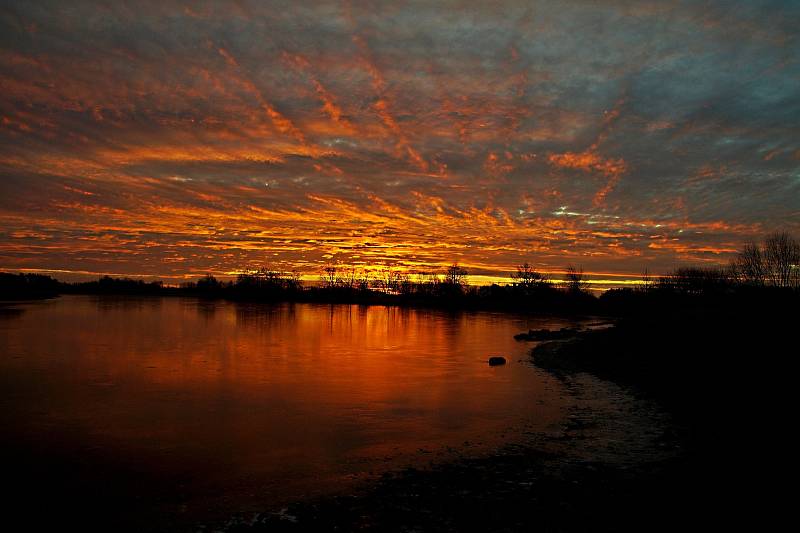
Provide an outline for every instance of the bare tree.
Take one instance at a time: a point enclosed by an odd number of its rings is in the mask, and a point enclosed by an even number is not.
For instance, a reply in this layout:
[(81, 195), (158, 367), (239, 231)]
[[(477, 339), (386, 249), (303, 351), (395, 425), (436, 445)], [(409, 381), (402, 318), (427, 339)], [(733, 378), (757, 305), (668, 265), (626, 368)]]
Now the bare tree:
[(467, 271), (463, 268), (457, 264), (453, 264), (449, 266), (445, 272), (445, 278), (444, 283), (454, 286), (461, 286), (466, 284)]
[(587, 284), (583, 279), (583, 270), (581, 266), (568, 265), (566, 269), (565, 281), (568, 291), (573, 292), (583, 292), (586, 288)]
[(376, 289), (382, 292), (391, 292), (391, 285), (392, 275), (393, 271), (388, 267), (384, 267), (379, 270), (374, 280), (373, 285)]
[(395, 290), (402, 294), (408, 295), (413, 293), (416, 288), (416, 284), (413, 283), (409, 275), (405, 273), (396, 273), (395, 280)]
[(321, 276), (320, 277), (323, 286), (327, 288), (334, 288), (337, 284), (337, 270), (335, 266), (329, 265), (324, 268)]
[(512, 273), (511, 277), (515, 284), (525, 290), (528, 291), (538, 287), (551, 284), (547, 276), (535, 270), (529, 263), (526, 262), (516, 267), (516, 272)]
[(364, 292), (368, 291), (371, 285), (371, 273), (367, 270), (362, 269), (359, 273), (356, 279), (356, 286), (360, 291)]
[(759, 246), (755, 243), (750, 242), (745, 244), (742, 250), (737, 256), (732, 266), (734, 271), (734, 277), (743, 283), (754, 285), (764, 285), (766, 278), (766, 267), (764, 254)]
[(798, 287), (800, 283), (800, 243), (786, 232), (776, 232), (767, 237), (764, 244), (763, 257), (767, 278), (772, 285), (785, 288), (790, 287)]
[(408, 274), (397, 271), (393, 271), (389, 278), (389, 282), (388, 286), (391, 291), (396, 293), (401, 292), (408, 293), (411, 282)]
[(337, 275), (336, 282), (336, 286), (348, 289), (354, 289), (357, 285), (357, 273), (355, 268), (351, 267), (351, 268), (341, 271), (340, 270), (341, 274)]
[(400, 288), (403, 281), (408, 278), (408, 275), (387, 267), (380, 270), (376, 276), (374, 284), (381, 291), (389, 293), (396, 293), (400, 292)]
[(729, 278), (728, 273), (724, 268), (718, 267), (679, 267), (670, 274), (661, 277), (658, 282), (659, 289), (675, 291), (686, 294), (700, 294), (716, 292), (726, 290), (729, 286)]
[(288, 288), (295, 291), (303, 289), (303, 283), (300, 274), (297, 270), (294, 270), (289, 272), (284, 273), (284, 277), (287, 289)]
[(642, 274), (642, 279), (641, 290), (647, 292), (651, 291), (654, 285), (653, 279), (647, 267), (645, 267)]

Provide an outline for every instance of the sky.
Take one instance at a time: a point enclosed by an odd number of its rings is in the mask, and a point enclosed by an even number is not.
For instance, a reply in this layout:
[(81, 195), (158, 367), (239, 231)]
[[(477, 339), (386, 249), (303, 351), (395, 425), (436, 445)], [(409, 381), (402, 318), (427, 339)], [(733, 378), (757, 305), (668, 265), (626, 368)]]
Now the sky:
[(800, 1), (688, 2), (670, 0), (350, 2), (0, 1), (0, 270), (44, 270), (62, 277), (105, 274), (153, 276), (175, 281), (210, 273), (222, 276), (261, 266), (315, 276), (326, 266), (432, 272), (458, 262), (477, 280), (506, 276), (522, 261), (554, 274), (575, 263), (597, 280), (624, 280), (689, 264), (725, 264), (742, 244), (778, 229), (800, 233)]

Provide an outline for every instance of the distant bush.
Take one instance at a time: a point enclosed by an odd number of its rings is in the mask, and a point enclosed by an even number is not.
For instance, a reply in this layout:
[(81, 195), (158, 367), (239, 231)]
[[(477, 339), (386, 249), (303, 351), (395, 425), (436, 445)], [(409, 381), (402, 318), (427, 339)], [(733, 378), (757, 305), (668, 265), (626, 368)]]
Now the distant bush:
[(103, 294), (149, 294), (160, 293), (164, 288), (162, 281), (158, 281), (146, 282), (140, 279), (122, 278), (113, 278), (109, 276), (104, 276), (95, 281), (77, 283), (70, 285), (70, 292), (79, 292)]
[(256, 270), (240, 274), (237, 277), (231, 288), (235, 292), (241, 295), (260, 296), (276, 296), (288, 293), (295, 293), (302, 290), (302, 283), (299, 278), (299, 274), (295, 272), (290, 273), (277, 271), (266, 268), (260, 268)]
[(0, 299), (36, 298), (53, 296), (58, 294), (61, 290), (62, 284), (51, 277), (46, 275), (27, 273), (14, 274), (10, 273), (0, 272)]
[(728, 290), (732, 287), (732, 280), (728, 272), (724, 269), (717, 267), (685, 267), (676, 269), (672, 274), (660, 277), (656, 284), (657, 290), (674, 291), (687, 294), (703, 294)]

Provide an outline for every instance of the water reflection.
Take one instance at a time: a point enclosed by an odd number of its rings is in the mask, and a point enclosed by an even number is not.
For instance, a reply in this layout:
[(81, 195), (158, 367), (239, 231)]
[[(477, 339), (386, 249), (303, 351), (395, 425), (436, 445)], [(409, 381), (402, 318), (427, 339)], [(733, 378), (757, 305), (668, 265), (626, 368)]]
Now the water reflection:
[(12, 319), (20, 317), (23, 314), (24, 310), (16, 307), (11, 307), (0, 304), (0, 320), (7, 319)]
[[(258, 305), (182, 299), (65, 297), (47, 304), (33, 306), (4, 329), (0, 338), (2, 379), (2, 423), (7, 430), (7, 445), (33, 445), (43, 457), (79, 455), (87, 461), (74, 476), (95, 476), (94, 466), (100, 463), (119, 480), (119, 468), (137, 472), (130, 486), (142, 487), (137, 515), (176, 513), (178, 509), (197, 514), (256, 508), (304, 495), (336, 489), (354, 479), (423, 460), (420, 451), (437, 453), (468, 441), (492, 447), (510, 427), (547, 428), (561, 417), (560, 389), (547, 375), (515, 361), (525, 356), (526, 345), (514, 342), (512, 334), (532, 328), (569, 325), (558, 320), (513, 318), (487, 313), (451, 314), (406, 308), (300, 304)], [(492, 368), (485, 363), (489, 354), (504, 354), (512, 364)]]

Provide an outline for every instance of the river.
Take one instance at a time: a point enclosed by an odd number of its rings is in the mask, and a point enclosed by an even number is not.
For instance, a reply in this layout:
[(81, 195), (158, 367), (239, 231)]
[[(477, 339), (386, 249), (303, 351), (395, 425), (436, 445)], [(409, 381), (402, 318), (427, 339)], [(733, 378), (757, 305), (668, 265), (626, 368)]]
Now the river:
[[(145, 529), (156, 524), (166, 527), (276, 506), (291, 501), (343, 490), (397, 468), (447, 460), (453, 453), (478, 453), (514, 440), (521, 431), (545, 431), (562, 423), (571, 400), (559, 381), (526, 361), (530, 345), (514, 341), (513, 334), (533, 328), (558, 328), (576, 323), (561, 319), (478, 312), (464, 313), (377, 306), (296, 304), (248, 304), (180, 298), (65, 296), (52, 300), (5, 305), (0, 316), (0, 411), (7, 482), (16, 486), (21, 506), (35, 500), (43, 509), (54, 505), (77, 520), (103, 520), (118, 529)], [(509, 362), (503, 366), (488, 366), (489, 355), (503, 355)]]

